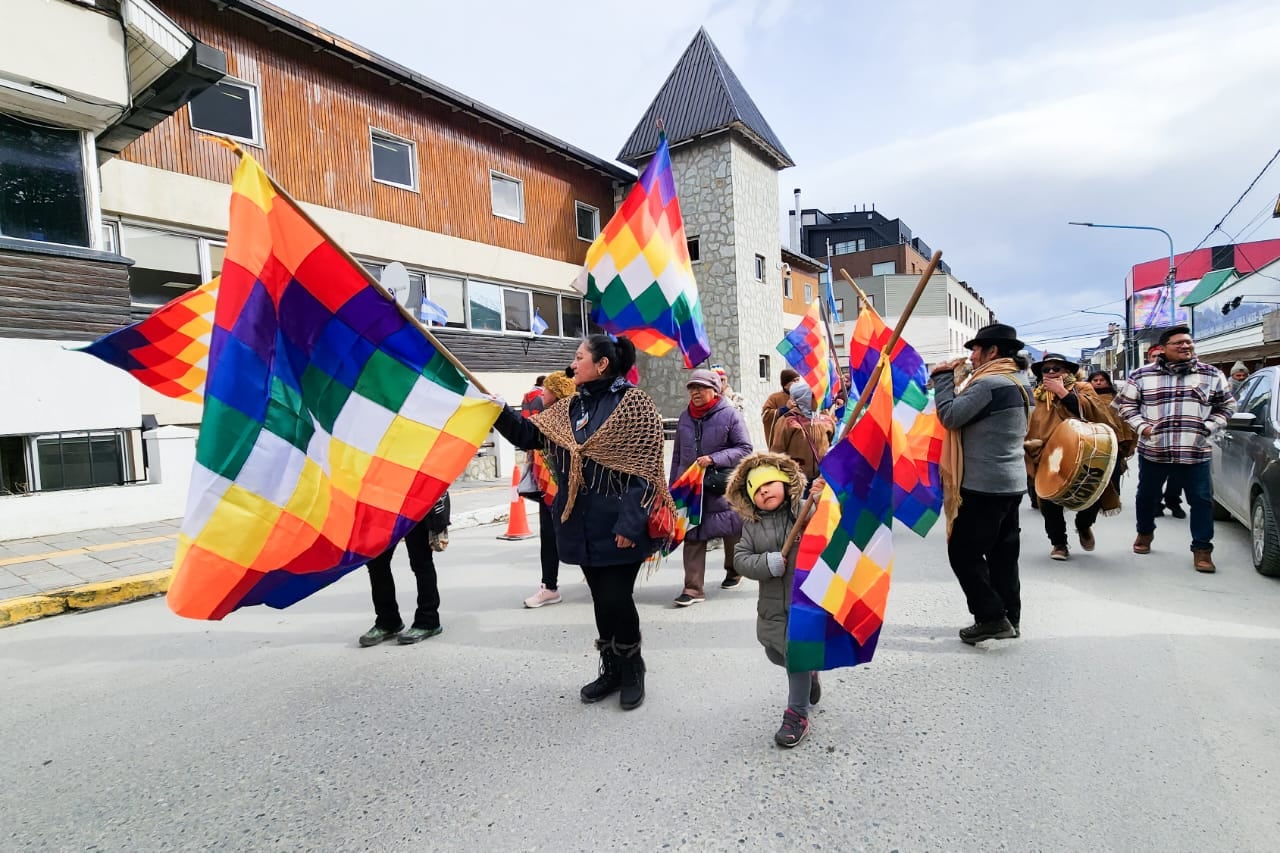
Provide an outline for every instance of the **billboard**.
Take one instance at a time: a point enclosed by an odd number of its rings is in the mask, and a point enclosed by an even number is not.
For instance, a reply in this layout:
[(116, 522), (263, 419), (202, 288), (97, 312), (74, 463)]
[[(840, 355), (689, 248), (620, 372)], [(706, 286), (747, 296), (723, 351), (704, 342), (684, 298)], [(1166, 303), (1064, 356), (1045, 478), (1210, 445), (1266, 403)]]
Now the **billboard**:
[(1170, 289), (1166, 286), (1135, 292), (1132, 297), (1133, 329), (1138, 330), (1184, 324), (1190, 325), (1190, 308), (1181, 305), (1182, 300), (1199, 284), (1197, 280), (1176, 283), (1174, 290), (1174, 303), (1172, 317), (1169, 299)]

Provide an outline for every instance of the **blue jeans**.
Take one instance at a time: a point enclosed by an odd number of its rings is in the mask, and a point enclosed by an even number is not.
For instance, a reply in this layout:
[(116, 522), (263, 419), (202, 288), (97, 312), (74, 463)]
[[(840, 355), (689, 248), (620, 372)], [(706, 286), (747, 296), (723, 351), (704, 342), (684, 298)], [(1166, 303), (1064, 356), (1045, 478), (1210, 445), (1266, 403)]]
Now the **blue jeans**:
[(1139, 474), (1135, 509), (1137, 533), (1154, 534), (1156, 512), (1164, 496), (1166, 485), (1185, 491), (1190, 511), (1191, 550), (1212, 550), (1214, 527), (1212, 508), (1211, 461), (1190, 464), (1158, 463), (1139, 457)]

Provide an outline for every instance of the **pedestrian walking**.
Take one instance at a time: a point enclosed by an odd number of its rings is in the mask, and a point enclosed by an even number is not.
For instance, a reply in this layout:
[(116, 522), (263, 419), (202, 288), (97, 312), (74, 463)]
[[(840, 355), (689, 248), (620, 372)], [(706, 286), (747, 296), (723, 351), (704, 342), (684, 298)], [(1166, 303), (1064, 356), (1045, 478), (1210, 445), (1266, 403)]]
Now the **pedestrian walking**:
[(790, 396), (788, 392), (791, 385), (799, 379), (799, 374), (791, 368), (781, 370), (780, 377), (781, 390), (771, 393), (766, 399), (761, 412), (765, 441), (768, 442), (772, 434), (776, 419), (790, 407)]
[[(746, 458), (732, 474), (728, 488), (729, 500), (743, 520), (742, 535), (735, 547), (735, 562), (743, 576), (759, 581), (756, 634), (770, 662), (786, 668), (788, 618), (795, 567), (795, 550), (784, 556), (782, 552), (787, 535), (799, 516), (806, 488), (806, 479), (795, 461), (782, 454), (756, 453)], [(773, 738), (780, 747), (791, 748), (800, 743), (809, 733), (809, 709), (822, 698), (818, 672), (789, 673), (787, 697), (782, 723)]]
[(964, 346), (970, 350), (971, 371), (957, 387), (956, 372), (965, 362), (961, 359), (936, 365), (932, 373), (938, 417), (947, 431), (941, 460), (949, 562), (963, 591), (975, 623), (959, 632), (961, 641), (972, 645), (987, 639), (1004, 639), (1020, 636), (1021, 605), (1019, 571), (1020, 542), (1019, 507), (1027, 482), (1023, 448), (1032, 403), (1013, 356), (1023, 347), (1013, 326), (998, 323), (985, 326)]
[(770, 452), (783, 453), (796, 461), (807, 478), (811, 480), (818, 476), (818, 464), (829, 449), (835, 426), (834, 420), (828, 413), (815, 411), (813, 390), (804, 381), (796, 381), (790, 386), (789, 393), (791, 408), (787, 415), (776, 420), (768, 448)]
[(1138, 437), (1139, 477), (1135, 509), (1137, 534), (1132, 549), (1137, 554), (1150, 554), (1156, 528), (1155, 512), (1166, 484), (1186, 492), (1190, 511), (1191, 549), (1195, 571), (1211, 573), (1217, 569), (1212, 558), (1214, 526), (1213, 522), (1210, 438), (1224, 426), (1237, 407), (1226, 378), (1217, 368), (1195, 357), (1194, 341), (1187, 325), (1168, 328), (1159, 339), (1164, 349), (1157, 361), (1133, 372), (1113, 404)]
[[(1114, 429), (1113, 419), (1105, 404), (1097, 395), (1089, 382), (1081, 381), (1078, 364), (1057, 353), (1046, 353), (1039, 362), (1032, 365), (1032, 371), (1039, 382), (1033, 393), (1036, 404), (1030, 416), (1024, 445), (1027, 473), (1033, 482), (1041, 464), (1045, 464), (1043, 451), (1053, 432), (1067, 419), (1106, 424)], [(1039, 508), (1043, 518), (1045, 531), (1051, 545), (1050, 559), (1061, 561), (1069, 559), (1069, 550), (1064, 506), (1040, 495)], [(1076, 512), (1074, 524), (1081, 549), (1092, 552), (1097, 544), (1092, 529), (1100, 512), (1105, 508), (1100, 495), (1098, 500)], [(1106, 498), (1110, 511), (1118, 510), (1118, 494)]]
[(392, 559), (398, 543), (394, 543), (385, 551), (367, 563), (376, 620), (374, 626), (358, 639), (360, 647), (371, 647), (393, 638), (401, 645), (414, 644), (442, 633), (438, 581), (433, 555), (447, 548), (451, 501), (447, 489), (425, 517), (409, 530), (404, 539), (411, 569), (415, 578), (417, 594), (415, 615), (410, 628), (406, 630), (400, 614), (391, 567)]
[[(1169, 479), (1166, 483), (1163, 493), (1162, 500), (1158, 502), (1154, 511), (1155, 516), (1162, 517), (1167, 509), (1174, 518), (1183, 519), (1187, 517), (1186, 512), (1182, 507), (1182, 498), (1183, 490), (1180, 482), (1174, 479)], [(1159, 344), (1152, 344), (1146, 351), (1146, 365), (1157, 364), (1166, 347)]]
[(594, 334), (578, 345), (573, 364), (573, 378), (577, 392), (527, 420), (505, 405), (495, 424), (499, 432), (518, 449), (543, 451), (560, 486), (552, 509), (561, 561), (582, 566), (593, 598), (599, 655), (599, 677), (580, 689), (583, 702), (595, 703), (617, 692), (624, 711), (638, 707), (645, 698), (645, 664), (641, 655), (641, 631), (632, 591), (641, 565), (671, 535), (674, 509), (663, 468), (663, 420), (651, 397), (625, 379), (637, 356), (630, 340)]
[(687, 383), (689, 404), (680, 415), (675, 436), (669, 478), (671, 484), (694, 463), (703, 468), (703, 501), (701, 523), (687, 531), (682, 549), (684, 574), (683, 589), (673, 602), (676, 606), (685, 607), (705, 601), (704, 585), (708, 544), (715, 539), (723, 539), (725, 577), (721, 584), (724, 589), (735, 589), (741, 581), (734, 567), (734, 548), (741, 530), (741, 519), (725, 498), (728, 477), (738, 463), (752, 452), (753, 448), (743, 416), (721, 393), (721, 379), (716, 371), (701, 369), (693, 371)]
[[(536, 476), (522, 477), (522, 483), (533, 481), (533, 487), (520, 494), (535, 501), (538, 507), (541, 575), (541, 582), (538, 590), (523, 601), (523, 607), (533, 609), (560, 603), (562, 599), (558, 587), (560, 559), (551, 507), (546, 495), (536, 487)], [(541, 398), (538, 412), (562, 399), (571, 396), (576, 390), (574, 383), (563, 370), (543, 377)], [(541, 450), (528, 450), (530, 475), (537, 466), (547, 466)]]

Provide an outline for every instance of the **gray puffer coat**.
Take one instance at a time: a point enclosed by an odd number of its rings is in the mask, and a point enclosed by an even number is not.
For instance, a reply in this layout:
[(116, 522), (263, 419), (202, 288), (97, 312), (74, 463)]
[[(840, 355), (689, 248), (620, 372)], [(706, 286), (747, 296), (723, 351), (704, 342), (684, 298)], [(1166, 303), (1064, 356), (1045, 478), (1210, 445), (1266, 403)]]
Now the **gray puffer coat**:
[[(669, 483), (673, 482), (701, 455), (709, 455), (716, 466), (732, 469), (752, 452), (753, 446), (742, 414), (721, 396), (703, 418), (695, 419), (686, 408), (680, 415), (675, 437)], [(741, 521), (728, 502), (727, 491), (725, 496), (704, 495), (702, 522), (687, 533), (686, 538), (695, 542), (740, 535)]]
[[(797, 548), (793, 547), (779, 577), (770, 568), (769, 554), (780, 554), (783, 544), (802, 507), (806, 479), (798, 464), (788, 456), (772, 453), (755, 453), (742, 461), (729, 480), (727, 495), (731, 504), (743, 519), (742, 533), (735, 550), (734, 565), (738, 573), (759, 582), (757, 613), (757, 639), (767, 649), (771, 649), (785, 661), (788, 617)], [(775, 466), (788, 475), (787, 500), (773, 511), (761, 511), (751, 502), (747, 490), (747, 475), (754, 468), (765, 464)]]

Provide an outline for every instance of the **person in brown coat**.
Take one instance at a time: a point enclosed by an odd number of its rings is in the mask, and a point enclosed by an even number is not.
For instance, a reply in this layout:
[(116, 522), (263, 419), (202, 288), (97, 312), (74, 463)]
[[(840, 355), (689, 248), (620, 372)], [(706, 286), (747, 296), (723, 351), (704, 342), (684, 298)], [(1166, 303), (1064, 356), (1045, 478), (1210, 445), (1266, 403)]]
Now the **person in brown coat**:
[(791, 411), (784, 417), (779, 417), (775, 422), (769, 445), (769, 452), (786, 454), (797, 462), (808, 480), (816, 479), (819, 473), (818, 464), (829, 448), (835, 427), (834, 419), (826, 413), (815, 413), (813, 392), (804, 381), (796, 381), (791, 386), (789, 393), (792, 405)]
[(767, 397), (763, 407), (761, 415), (764, 428), (764, 434), (766, 442), (770, 439), (779, 412), (789, 408), (791, 400), (788, 392), (791, 385), (799, 379), (798, 373), (790, 368), (785, 368), (780, 375), (781, 390), (774, 392)]
[[(1079, 365), (1060, 354), (1046, 353), (1042, 360), (1032, 365), (1032, 371), (1040, 382), (1033, 392), (1037, 404), (1030, 415), (1024, 448), (1028, 475), (1034, 479), (1040, 465), (1044, 447), (1053, 431), (1065, 421), (1072, 418), (1088, 422), (1105, 424), (1115, 429), (1114, 419), (1105, 403), (1099, 398), (1091, 384), (1078, 378)], [(1060, 561), (1068, 559), (1069, 552), (1064, 507), (1041, 496), (1039, 502), (1046, 533), (1051, 543), (1051, 558)], [(1076, 512), (1075, 525), (1082, 550), (1093, 551), (1096, 543), (1092, 528), (1100, 511), (1105, 510), (1113, 513), (1119, 509), (1117, 493), (1114, 506), (1106, 506), (1102, 497), (1087, 507)]]

